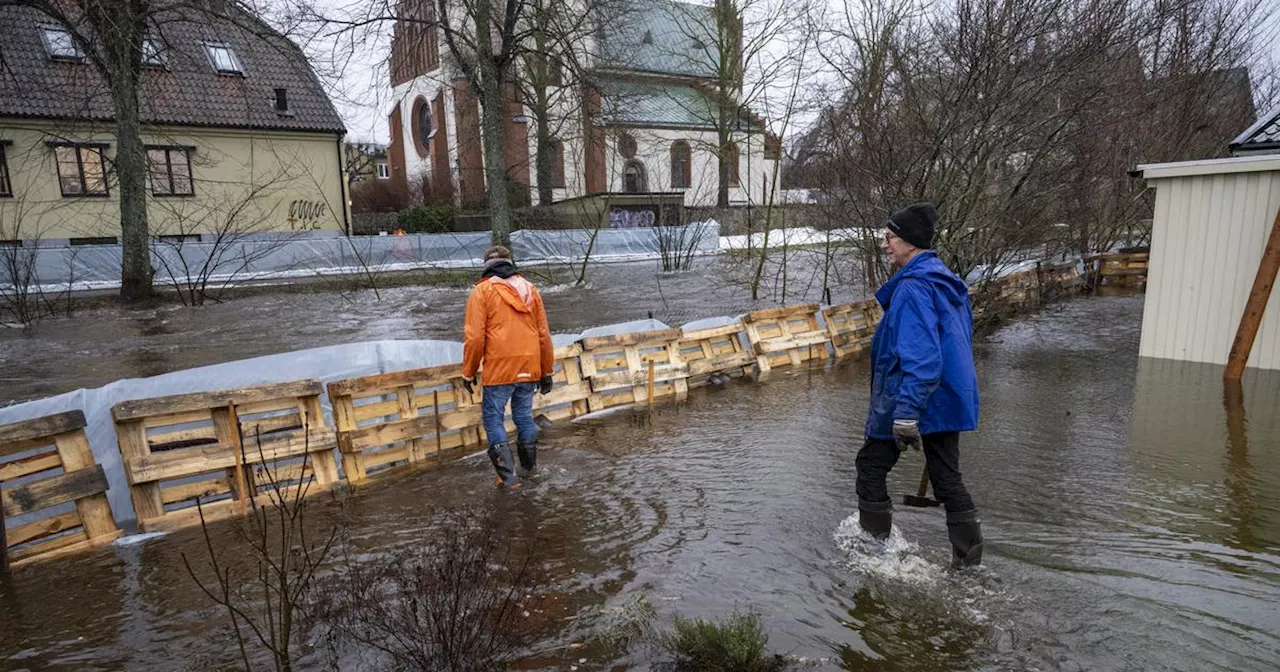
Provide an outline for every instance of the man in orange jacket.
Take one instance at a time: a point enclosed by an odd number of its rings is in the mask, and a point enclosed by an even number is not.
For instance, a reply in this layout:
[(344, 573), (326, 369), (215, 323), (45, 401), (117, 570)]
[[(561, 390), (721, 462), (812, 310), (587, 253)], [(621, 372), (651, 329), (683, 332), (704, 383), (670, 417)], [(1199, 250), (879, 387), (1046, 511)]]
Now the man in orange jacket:
[(499, 245), (485, 250), (483, 276), (472, 289), (465, 312), (463, 366), (464, 386), (471, 391), (483, 364), (482, 420), (489, 440), (488, 453), (502, 487), (518, 487), (520, 479), (516, 476), (504, 421), (508, 401), (517, 428), (518, 456), (522, 469), (530, 473), (536, 466), (538, 429), (532, 411), (534, 390), (547, 394), (551, 391), (554, 368), (554, 351), (542, 300), (537, 288), (518, 274), (509, 249)]

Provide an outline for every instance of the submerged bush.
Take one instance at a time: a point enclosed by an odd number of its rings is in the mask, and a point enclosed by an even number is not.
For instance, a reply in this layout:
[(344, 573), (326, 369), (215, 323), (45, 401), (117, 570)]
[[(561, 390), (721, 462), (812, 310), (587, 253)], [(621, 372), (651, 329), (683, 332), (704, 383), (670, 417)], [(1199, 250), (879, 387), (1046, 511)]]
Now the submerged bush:
[(735, 612), (719, 622), (707, 621), (699, 618), (687, 619), (677, 615), (674, 622), (674, 631), (662, 636), (661, 643), (672, 658), (669, 669), (680, 672), (775, 672), (788, 669), (790, 663), (784, 656), (769, 653), (767, 646), (768, 637), (763, 628), (758, 615)]

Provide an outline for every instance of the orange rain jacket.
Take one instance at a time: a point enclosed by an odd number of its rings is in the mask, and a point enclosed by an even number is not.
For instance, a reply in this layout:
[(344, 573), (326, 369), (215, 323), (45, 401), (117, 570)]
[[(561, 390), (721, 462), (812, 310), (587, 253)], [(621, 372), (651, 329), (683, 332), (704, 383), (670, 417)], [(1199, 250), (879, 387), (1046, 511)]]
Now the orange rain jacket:
[(554, 351), (542, 300), (536, 288), (518, 274), (505, 278), (496, 276), (486, 277), (476, 283), (470, 294), (465, 313), (463, 367), (463, 376), (474, 379), (483, 362), (482, 385), (497, 385), (535, 382), (554, 373)]

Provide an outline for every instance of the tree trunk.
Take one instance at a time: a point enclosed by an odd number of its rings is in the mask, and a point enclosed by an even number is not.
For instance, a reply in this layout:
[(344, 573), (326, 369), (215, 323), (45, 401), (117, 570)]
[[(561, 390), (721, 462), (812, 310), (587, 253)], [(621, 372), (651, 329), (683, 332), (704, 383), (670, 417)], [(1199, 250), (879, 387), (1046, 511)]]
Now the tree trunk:
[(483, 89), (479, 96), (482, 108), (482, 134), (488, 206), (491, 225), (492, 244), (510, 246), (510, 209), (508, 181), (505, 157), (505, 102), (503, 98), (502, 78), (492, 71), (482, 78)]
[(552, 204), (554, 198), (553, 191), (553, 182), (555, 169), (554, 164), (556, 160), (551, 136), (549, 115), (547, 111), (547, 97), (545, 88), (540, 88), (537, 95), (537, 103), (533, 110), (536, 124), (536, 177), (538, 185), (538, 201), (540, 206), (547, 206)]
[(149, 235), (146, 196), (146, 155), (141, 133), (135, 80), (130, 82), (117, 81), (112, 88), (117, 120), (117, 148), (115, 164), (120, 193), (122, 268), (120, 297), (126, 301), (137, 301), (151, 297), (153, 276), (150, 258)]
[(730, 136), (727, 125), (728, 121), (722, 111), (720, 118), (721, 123), (718, 129), (718, 174), (717, 197), (717, 208), (722, 210), (729, 208), (729, 189), (730, 173), (729, 152)]

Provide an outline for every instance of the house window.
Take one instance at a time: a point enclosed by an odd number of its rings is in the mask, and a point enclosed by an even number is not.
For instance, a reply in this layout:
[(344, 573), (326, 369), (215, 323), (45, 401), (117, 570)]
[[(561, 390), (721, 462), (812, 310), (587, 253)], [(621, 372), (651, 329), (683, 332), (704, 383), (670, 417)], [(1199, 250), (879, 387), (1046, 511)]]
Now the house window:
[(84, 55), (78, 43), (70, 31), (64, 28), (55, 26), (42, 26), (41, 31), (42, 39), (49, 57), (56, 60), (67, 60), (78, 61), (83, 60)]
[(626, 193), (645, 193), (647, 189), (644, 166), (638, 161), (631, 160), (627, 162), (623, 172), (623, 191)]
[(411, 114), (411, 130), (414, 147), (421, 158), (428, 158), (430, 150), (429, 140), (433, 134), (431, 110), (430, 105), (425, 98), (419, 96), (414, 102)]
[(686, 141), (676, 141), (671, 148), (671, 187), (677, 189), (684, 189), (691, 187), (691, 149)]
[(209, 60), (216, 73), (223, 74), (243, 74), (243, 68), (236, 54), (230, 46), (222, 43), (205, 43), (204, 47)]
[(389, 165), (386, 163), (378, 163), (376, 166), (376, 173), (378, 179), (389, 179), (390, 176), (389, 171)]
[(150, 37), (145, 37), (142, 43), (142, 57), (141, 62), (144, 67), (163, 68), (167, 66), (167, 55), (160, 44), (154, 39)]
[(740, 187), (739, 159), (740, 155), (737, 145), (731, 142), (724, 147), (723, 158), (727, 165), (729, 185), (732, 187)]
[(104, 196), (108, 194), (104, 155), (105, 145), (62, 145), (54, 147), (55, 157), (62, 196)]
[(634, 138), (630, 134), (622, 133), (618, 139), (618, 150), (622, 157), (626, 159), (631, 159), (635, 157), (637, 152), (637, 144)]
[(6, 147), (4, 141), (0, 141), (0, 197), (12, 197), (13, 194), (9, 171), (7, 164)]
[(549, 60), (547, 77), (548, 85), (558, 87), (563, 85), (564, 75), (564, 69), (561, 60), (557, 57), (551, 57)]
[(557, 139), (551, 140), (552, 164), (552, 177), (551, 186), (554, 188), (565, 188), (565, 151), (563, 142)]
[(147, 147), (148, 168), (153, 196), (189, 196), (194, 195), (189, 148), (180, 147)]

